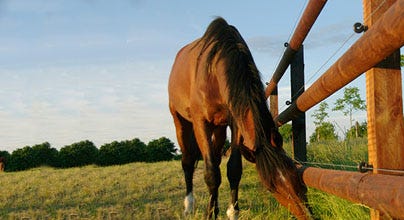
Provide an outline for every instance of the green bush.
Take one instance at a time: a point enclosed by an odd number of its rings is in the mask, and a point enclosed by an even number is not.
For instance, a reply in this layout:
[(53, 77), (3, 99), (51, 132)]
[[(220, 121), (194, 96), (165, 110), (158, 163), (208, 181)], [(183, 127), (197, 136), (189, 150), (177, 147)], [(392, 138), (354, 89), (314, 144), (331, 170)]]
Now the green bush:
[(32, 148), (28, 146), (26, 146), (26, 147), (18, 149), (12, 152), (10, 159), (7, 163), (7, 171), (20, 171), (32, 168), (36, 167), (35, 166), (34, 156)]
[(57, 149), (51, 147), (51, 145), (47, 142), (44, 143), (32, 146), (32, 150), (34, 161), (34, 167), (45, 166), (49, 166), (56, 167), (59, 165), (58, 160), (58, 153)]
[(174, 159), (176, 152), (175, 146), (173, 142), (167, 138), (166, 137), (162, 137), (162, 138), (150, 141), (147, 146), (145, 161), (148, 162), (166, 161)]
[(120, 165), (129, 163), (142, 161), (145, 156), (146, 145), (143, 142), (136, 138), (137, 139), (123, 141), (119, 142), (115, 141), (114, 142), (102, 145), (99, 151), (98, 159), (97, 160), (97, 164), (102, 166), (115, 165)]
[(64, 168), (73, 167), (78, 167), (87, 165), (91, 164), (95, 164), (98, 154), (98, 150), (95, 146), (91, 141), (86, 140), (63, 147), (59, 152), (59, 158), (60, 166)]
[(283, 141), (286, 142), (290, 142), (292, 139), (292, 126), (289, 122), (288, 124), (285, 124), (280, 127), (279, 128), (279, 132), (283, 138)]
[(310, 143), (318, 142), (322, 141), (333, 140), (337, 140), (338, 138), (338, 137), (335, 131), (335, 127), (332, 123), (328, 122), (324, 122), (318, 126), (310, 137)]
[(351, 139), (367, 137), (367, 122), (365, 121), (360, 124), (357, 121), (354, 126), (353, 126), (347, 131), (346, 136), (346, 140), (350, 140)]

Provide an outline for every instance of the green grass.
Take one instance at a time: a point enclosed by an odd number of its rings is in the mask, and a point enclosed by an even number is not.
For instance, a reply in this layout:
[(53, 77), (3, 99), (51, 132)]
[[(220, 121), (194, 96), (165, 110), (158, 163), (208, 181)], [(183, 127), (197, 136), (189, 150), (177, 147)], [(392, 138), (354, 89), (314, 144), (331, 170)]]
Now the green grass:
[[(80, 168), (64, 169), (56, 169), (43, 167), (27, 171), (11, 173), (0, 173), (0, 219), (183, 219), (182, 215), (185, 186), (180, 161), (149, 163), (135, 163), (119, 166), (103, 167), (89, 166)], [(243, 177), (240, 188), (239, 203), (241, 210), (240, 219), (293, 219), (290, 213), (278, 204), (274, 198), (261, 186), (253, 164), (244, 161)], [(315, 213), (320, 219), (369, 219), (369, 212), (367, 208), (321, 192), (313, 189), (309, 189), (309, 202), (312, 206)], [(364, 155), (362, 145), (356, 146), (335, 143), (308, 147), (308, 158), (322, 159), (326, 162), (337, 162), (345, 164), (353, 163), (358, 160)], [(196, 199), (196, 208), (195, 215), (187, 219), (203, 219), (209, 195), (203, 179), (203, 163), (200, 162), (195, 173), (194, 184), (194, 195)], [(219, 202), (221, 210), (219, 219), (226, 219), (225, 212), (230, 198), (228, 181), (225, 174), (227, 158), (223, 158), (221, 169), (222, 173), (222, 184), (220, 190)]]
[(361, 162), (368, 162), (367, 145), (367, 139), (360, 139), (351, 140), (347, 142), (339, 142), (331, 141), (308, 145), (308, 154), (307, 152), (308, 161), (317, 163), (326, 164), (335, 164), (335, 166), (323, 165), (319, 165), (319, 167), (334, 169), (352, 170), (356, 170), (357, 165)]

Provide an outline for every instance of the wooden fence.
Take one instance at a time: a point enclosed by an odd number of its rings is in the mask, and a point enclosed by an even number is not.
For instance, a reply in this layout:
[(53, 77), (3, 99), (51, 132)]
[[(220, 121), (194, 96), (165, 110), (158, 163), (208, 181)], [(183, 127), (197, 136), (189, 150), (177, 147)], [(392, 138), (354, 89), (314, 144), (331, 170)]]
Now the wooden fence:
[[(363, 0), (364, 20), (367, 28), (362, 37), (358, 40), (327, 70), (303, 93), (304, 82), (300, 79), (304, 79), (303, 70), (296, 67), (303, 58), (303, 42), (312, 26), (326, 3), (326, 0), (310, 0), (297, 26), (281, 60), (266, 89), (266, 94), (270, 99), (271, 110), (276, 122), (279, 126), (292, 120), (294, 145), (293, 150), (297, 159), (304, 161), (306, 149), (305, 129), (301, 129), (305, 122), (305, 112), (331, 95), (365, 72), (366, 72), (366, 86), (368, 133), (368, 146), (369, 162), (373, 167), (373, 172), (359, 173), (312, 168), (307, 168), (303, 174), (303, 180), (307, 185), (372, 208), (371, 215), (372, 219), (378, 219), (391, 218), (404, 219), (404, 130), (400, 57), (400, 49), (404, 44), (404, 0)], [(292, 103), (287, 109), (278, 115), (277, 92), (277, 84), (291, 63), (291, 78), (297, 78), (297, 80), (292, 79), (292, 90), (300, 87), (299, 91), (292, 91)], [(386, 173), (385, 170), (399, 170), (395, 173)], [(304, 136), (298, 133), (304, 131)]]

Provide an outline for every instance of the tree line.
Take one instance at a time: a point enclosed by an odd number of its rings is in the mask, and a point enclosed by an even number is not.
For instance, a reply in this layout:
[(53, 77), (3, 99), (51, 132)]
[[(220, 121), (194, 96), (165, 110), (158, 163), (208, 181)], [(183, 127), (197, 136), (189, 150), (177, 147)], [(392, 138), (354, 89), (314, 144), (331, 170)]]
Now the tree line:
[(120, 165), (135, 162), (152, 162), (173, 160), (178, 157), (174, 143), (166, 137), (161, 138), (150, 141), (147, 145), (136, 137), (134, 140), (116, 141), (102, 145), (99, 149), (89, 140), (82, 141), (68, 145), (58, 150), (54, 148), (47, 142), (35, 145), (31, 147), (27, 146), (16, 150), (11, 153), (4, 151), (0, 151), (0, 156), (5, 164), (5, 171), (20, 171), (43, 166), (48, 166), (58, 168), (64, 168), (79, 167), (92, 164), (101, 166)]

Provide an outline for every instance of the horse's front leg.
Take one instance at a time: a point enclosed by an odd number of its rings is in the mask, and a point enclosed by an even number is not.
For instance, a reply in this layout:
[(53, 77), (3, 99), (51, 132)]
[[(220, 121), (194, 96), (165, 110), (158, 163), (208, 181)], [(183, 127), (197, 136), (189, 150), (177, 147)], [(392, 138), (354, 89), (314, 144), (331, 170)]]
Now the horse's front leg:
[(217, 140), (215, 140), (215, 136), (214, 127), (210, 125), (204, 121), (200, 121), (194, 124), (195, 137), (197, 141), (202, 155), (204, 160), (205, 168), (204, 178), (209, 190), (210, 196), (210, 200), (208, 204), (207, 211), (207, 218), (210, 219), (213, 217), (216, 219), (218, 215), (219, 211), (218, 198), (218, 189), (221, 183), (221, 175), (219, 166), (221, 161), (221, 148), (220, 150), (215, 147)]
[(227, 177), (229, 181), (230, 185), (231, 193), (231, 202), (226, 212), (227, 215), (230, 220), (237, 220), (239, 215), (238, 197), (238, 193), (239, 185), (241, 179), (242, 173), (242, 164), (241, 153), (238, 147), (239, 146), (232, 145), (231, 150), (231, 154), (227, 164)]

